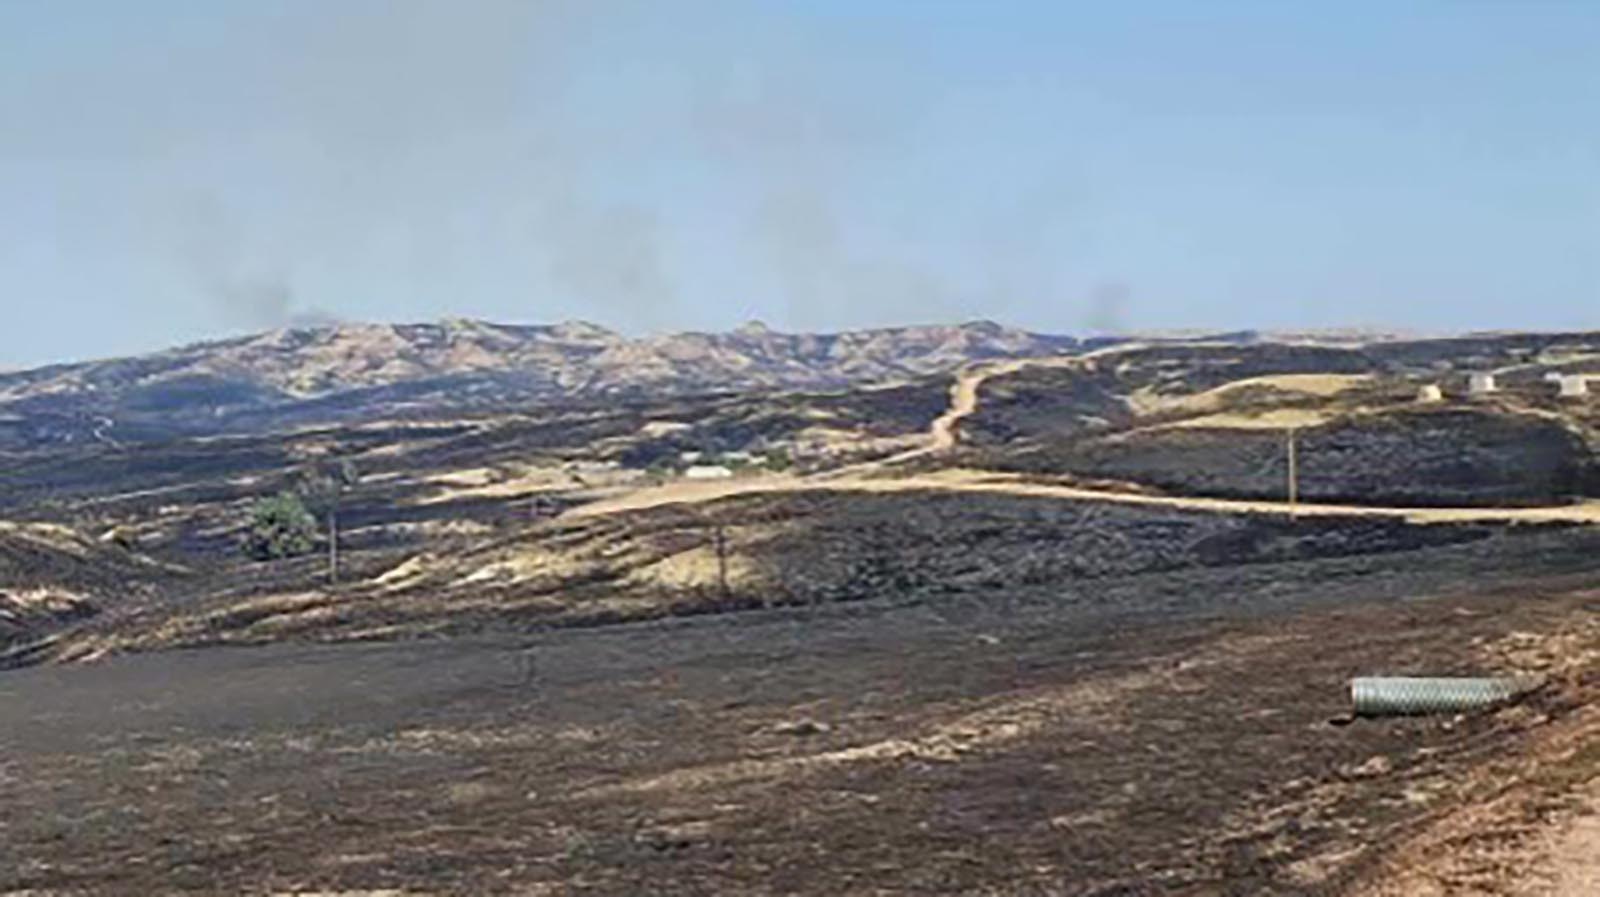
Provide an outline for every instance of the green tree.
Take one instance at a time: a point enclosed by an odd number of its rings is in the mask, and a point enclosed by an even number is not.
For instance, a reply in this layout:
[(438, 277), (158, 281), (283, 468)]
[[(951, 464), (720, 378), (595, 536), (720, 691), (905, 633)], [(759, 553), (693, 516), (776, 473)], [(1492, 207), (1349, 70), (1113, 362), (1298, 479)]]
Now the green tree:
[(316, 548), (317, 522), (297, 493), (286, 491), (273, 496), (258, 500), (251, 509), (251, 523), (244, 540), (244, 550), (250, 557), (265, 561), (300, 556), (310, 553)]
[(784, 472), (793, 468), (793, 460), (789, 452), (783, 448), (775, 448), (767, 451), (765, 455), (765, 464), (768, 469), (775, 472)]

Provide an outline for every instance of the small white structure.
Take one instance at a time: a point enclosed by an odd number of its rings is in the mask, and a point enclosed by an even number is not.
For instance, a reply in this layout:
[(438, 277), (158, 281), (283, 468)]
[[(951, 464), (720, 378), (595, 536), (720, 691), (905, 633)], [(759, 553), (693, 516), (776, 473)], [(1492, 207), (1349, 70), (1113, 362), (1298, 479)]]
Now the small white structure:
[(1469, 376), (1469, 393), (1473, 395), (1484, 395), (1494, 393), (1498, 391), (1495, 375), (1491, 372), (1472, 372)]
[(745, 464), (753, 463), (755, 459), (754, 455), (747, 451), (732, 451), (721, 454), (721, 460), (728, 463)]
[(679, 457), (681, 462), (685, 464), (693, 464), (702, 460), (704, 453), (700, 451), (682, 451)]
[(617, 470), (620, 466), (619, 462), (611, 460), (573, 460), (563, 465), (563, 471), (580, 474), (587, 473), (602, 473)]
[(722, 465), (695, 465), (687, 468), (684, 472), (685, 478), (693, 480), (709, 480), (729, 478), (733, 476), (732, 470)]
[(1424, 385), (1419, 389), (1416, 402), (1424, 404), (1430, 404), (1442, 402), (1444, 398), (1442, 388), (1437, 383), (1430, 383)]
[(648, 438), (657, 438), (693, 430), (692, 425), (682, 422), (663, 420), (653, 420), (644, 424), (641, 428), (641, 434)]
[(1578, 398), (1587, 396), (1589, 393), (1587, 376), (1580, 374), (1560, 375), (1557, 381), (1559, 385), (1559, 396), (1563, 398)]

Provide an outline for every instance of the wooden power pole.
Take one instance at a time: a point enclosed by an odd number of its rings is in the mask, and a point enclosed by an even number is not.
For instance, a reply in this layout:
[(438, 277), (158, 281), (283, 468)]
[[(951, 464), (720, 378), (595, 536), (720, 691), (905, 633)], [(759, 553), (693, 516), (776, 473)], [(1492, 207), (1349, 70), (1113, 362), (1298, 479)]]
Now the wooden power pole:
[(1287, 476), (1287, 498), (1290, 516), (1295, 516), (1298, 500), (1298, 469), (1296, 427), (1288, 427), (1286, 434)]
[(714, 526), (713, 535), (717, 567), (718, 586), (721, 599), (726, 602), (730, 594), (728, 579), (727, 552), (727, 543), (725, 527), (719, 523)]
[(339, 533), (337, 495), (328, 513), (329, 559), (329, 578), (332, 585), (337, 586), (339, 579), (339, 560), (338, 537)]

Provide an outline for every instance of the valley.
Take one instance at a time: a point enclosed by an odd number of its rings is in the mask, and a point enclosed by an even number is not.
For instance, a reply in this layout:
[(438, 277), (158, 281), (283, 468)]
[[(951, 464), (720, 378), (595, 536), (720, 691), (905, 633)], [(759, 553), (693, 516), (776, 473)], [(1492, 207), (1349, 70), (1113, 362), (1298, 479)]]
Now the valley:
[[(524, 330), (460, 321), (430, 329), (286, 332), (135, 359), (6, 376), (0, 473), (0, 798), (23, 811), (0, 823), (0, 844), (21, 860), (0, 872), (0, 894), (153, 892), (206, 887), (250, 892), (553, 893), (1376, 893), (1398, 856), (1385, 845), (1425, 839), (1495, 789), (1514, 849), (1533, 851), (1600, 768), (1578, 745), (1596, 734), (1594, 659), (1600, 655), (1600, 404), (1558, 393), (1553, 376), (1600, 376), (1600, 334), (1526, 334), (1352, 343), (1246, 335), (1091, 343), (982, 325), (812, 337), (751, 330), (648, 345), (676, 359), (664, 368), (582, 326)], [(1376, 671), (1540, 673), (1549, 683), (1528, 703), (1481, 716), (1336, 725), (1348, 676)], [(307, 552), (265, 561), (242, 552), (261, 502), (336, 467), (349, 472), (337, 502), (339, 569), (333, 580), (322, 533)], [(1461, 870), (1408, 866), (1420, 894)], [(658, 371), (621, 383), (594, 359), (621, 352), (618, 371)], [(551, 342), (587, 360), (550, 367)], [(493, 388), (440, 382), (464, 369)], [(1553, 756), (1532, 776), (1518, 762)]]

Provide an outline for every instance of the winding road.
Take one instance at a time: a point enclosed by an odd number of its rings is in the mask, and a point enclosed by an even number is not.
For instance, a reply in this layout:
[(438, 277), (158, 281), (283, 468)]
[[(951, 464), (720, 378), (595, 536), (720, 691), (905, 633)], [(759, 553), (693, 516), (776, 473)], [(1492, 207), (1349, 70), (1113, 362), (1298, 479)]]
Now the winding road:
[(1138, 345), (1118, 345), (1083, 355), (1017, 359), (972, 365), (960, 371), (951, 387), (948, 409), (931, 423), (925, 445), (893, 456), (810, 476), (783, 475), (716, 481), (683, 481), (600, 496), (596, 501), (573, 508), (564, 516), (581, 517), (624, 512), (671, 504), (707, 502), (738, 495), (802, 491), (816, 489), (878, 493), (936, 491), (1027, 496), (1062, 500), (1112, 502), (1216, 513), (1267, 514), (1301, 517), (1378, 517), (1402, 519), (1414, 523), (1555, 523), (1600, 525), (1600, 501), (1541, 507), (1410, 507), (1249, 500), (1129, 493), (1029, 481), (1017, 475), (958, 468), (905, 475), (885, 475), (889, 470), (912, 460), (947, 453), (959, 445), (959, 424), (978, 410), (980, 392), (985, 381), (1030, 367), (1077, 367), (1105, 355), (1129, 351)]

